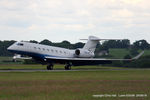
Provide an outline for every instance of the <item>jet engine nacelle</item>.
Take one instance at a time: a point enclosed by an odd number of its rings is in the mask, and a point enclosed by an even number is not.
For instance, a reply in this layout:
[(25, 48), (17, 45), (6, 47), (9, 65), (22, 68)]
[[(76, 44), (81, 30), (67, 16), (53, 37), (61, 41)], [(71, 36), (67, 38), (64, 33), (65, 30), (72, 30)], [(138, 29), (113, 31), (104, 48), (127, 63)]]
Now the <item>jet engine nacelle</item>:
[(76, 49), (75, 52), (75, 57), (85, 58), (89, 58), (94, 57), (94, 53), (87, 50), (81, 49)]

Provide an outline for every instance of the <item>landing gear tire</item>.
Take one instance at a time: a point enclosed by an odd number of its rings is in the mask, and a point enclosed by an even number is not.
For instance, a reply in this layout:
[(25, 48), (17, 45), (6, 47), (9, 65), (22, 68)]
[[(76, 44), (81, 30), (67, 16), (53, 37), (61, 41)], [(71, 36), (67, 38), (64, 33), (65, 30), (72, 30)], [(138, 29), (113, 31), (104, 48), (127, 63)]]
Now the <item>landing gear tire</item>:
[(71, 65), (66, 65), (65, 68), (65, 70), (71, 70)]
[(53, 70), (53, 64), (51, 64), (47, 66), (47, 70)]

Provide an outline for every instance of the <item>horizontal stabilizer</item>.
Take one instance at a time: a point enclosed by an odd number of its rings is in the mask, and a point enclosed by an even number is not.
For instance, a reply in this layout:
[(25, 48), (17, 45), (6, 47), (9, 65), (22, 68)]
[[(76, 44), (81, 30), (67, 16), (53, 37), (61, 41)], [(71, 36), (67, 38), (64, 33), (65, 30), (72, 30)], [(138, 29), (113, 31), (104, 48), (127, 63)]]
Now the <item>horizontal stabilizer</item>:
[[(106, 40), (104, 41), (115, 40), (126, 40), (124, 39), (89, 39), (95, 41), (99, 41)], [(79, 39), (82, 40), (89, 40), (87, 39)]]
[(87, 40), (96, 41), (107, 40), (105, 41), (112, 40), (125, 40), (123, 39), (101, 39), (97, 37), (93, 36), (89, 36), (89, 39), (79, 39), (82, 40)]

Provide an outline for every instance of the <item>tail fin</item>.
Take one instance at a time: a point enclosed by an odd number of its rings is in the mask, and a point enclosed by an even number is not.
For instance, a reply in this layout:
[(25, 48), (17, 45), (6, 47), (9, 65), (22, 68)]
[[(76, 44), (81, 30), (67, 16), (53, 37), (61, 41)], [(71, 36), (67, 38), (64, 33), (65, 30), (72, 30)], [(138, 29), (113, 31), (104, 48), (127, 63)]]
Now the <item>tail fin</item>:
[[(108, 41), (109, 40), (124, 40), (122, 39), (101, 39), (97, 37), (93, 36), (89, 36), (88, 41), (84, 46), (83, 49), (90, 50), (88, 51), (94, 52), (96, 48), (96, 44), (97, 45), (99, 41), (104, 40)], [(88, 40), (86, 39), (79, 39), (82, 40)]]
[[(94, 52), (98, 43), (100, 39), (97, 37), (93, 36), (89, 36), (87, 43), (84, 45), (83, 49), (90, 50), (88, 51)], [(84, 40), (86, 39), (81, 39)]]

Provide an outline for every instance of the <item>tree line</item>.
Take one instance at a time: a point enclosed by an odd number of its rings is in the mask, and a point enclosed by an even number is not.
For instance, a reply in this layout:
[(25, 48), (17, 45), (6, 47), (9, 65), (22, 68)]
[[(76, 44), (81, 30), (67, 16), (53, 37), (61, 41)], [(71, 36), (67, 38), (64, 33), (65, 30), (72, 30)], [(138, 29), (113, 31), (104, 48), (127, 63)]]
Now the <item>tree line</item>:
[[(136, 55), (138, 53), (134, 52), (140, 49), (144, 50), (145, 49), (150, 49), (150, 45), (146, 40), (142, 40), (136, 41), (132, 44), (131, 45), (130, 40), (124, 39), (126, 40), (111, 40), (102, 42), (97, 45), (96, 53), (101, 51), (104, 50), (108, 51), (109, 53), (109, 49), (112, 48), (130, 48), (132, 53)], [(29, 42), (34, 43), (44, 44), (45, 45), (56, 46), (65, 48), (70, 49), (82, 48), (83, 47), (85, 43), (80, 42), (72, 44), (68, 41), (65, 41), (67, 40), (57, 43), (49, 41), (51, 40), (45, 39), (44, 40), (39, 42), (34, 40), (30, 40)], [(15, 42), (17, 41), (11, 40), (9, 41), (0, 41), (0, 56), (12, 56), (13, 54), (8, 51), (7, 52), (7, 48)]]

